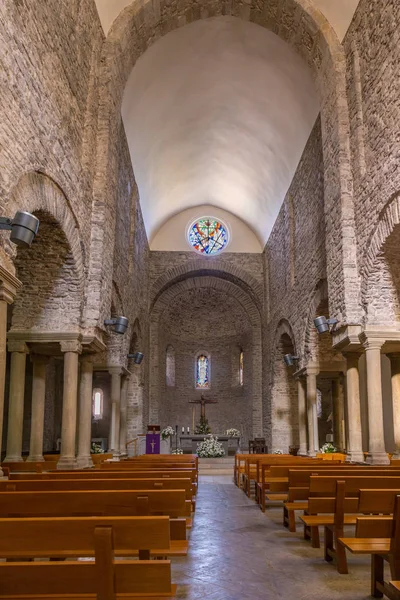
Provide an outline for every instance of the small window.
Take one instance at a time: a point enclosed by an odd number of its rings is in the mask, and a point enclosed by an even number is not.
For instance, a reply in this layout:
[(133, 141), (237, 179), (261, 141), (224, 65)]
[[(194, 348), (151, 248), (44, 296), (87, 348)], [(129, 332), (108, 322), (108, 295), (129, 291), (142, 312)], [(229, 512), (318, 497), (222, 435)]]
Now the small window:
[(175, 351), (172, 345), (168, 345), (166, 352), (166, 383), (167, 387), (175, 387)]
[(244, 376), (244, 355), (243, 350), (240, 350), (239, 359), (239, 385), (242, 386), (243, 386)]
[(196, 378), (195, 387), (198, 389), (206, 389), (210, 388), (210, 362), (209, 358), (204, 354), (202, 354), (197, 357), (196, 362)]
[(102, 419), (103, 415), (103, 391), (100, 389), (95, 389), (93, 392), (93, 409), (92, 414), (94, 419), (97, 420)]

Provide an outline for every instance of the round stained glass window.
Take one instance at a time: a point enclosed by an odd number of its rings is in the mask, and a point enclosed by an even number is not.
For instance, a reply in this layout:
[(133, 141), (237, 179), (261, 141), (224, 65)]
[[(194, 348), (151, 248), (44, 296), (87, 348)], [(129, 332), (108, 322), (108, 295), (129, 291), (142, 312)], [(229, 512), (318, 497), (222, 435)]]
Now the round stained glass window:
[(215, 218), (205, 217), (195, 221), (189, 228), (188, 239), (191, 246), (198, 252), (202, 254), (211, 255), (216, 254), (225, 248), (229, 240), (228, 231), (225, 225)]

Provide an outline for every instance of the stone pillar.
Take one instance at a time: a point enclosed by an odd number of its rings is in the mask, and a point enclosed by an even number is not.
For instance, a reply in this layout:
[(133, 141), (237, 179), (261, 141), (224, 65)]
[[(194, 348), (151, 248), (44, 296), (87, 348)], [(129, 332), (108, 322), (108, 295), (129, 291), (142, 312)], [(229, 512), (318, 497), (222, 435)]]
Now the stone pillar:
[(38, 462), (44, 461), (43, 454), (44, 415), (45, 411), (46, 374), (46, 366), (48, 362), (48, 356), (32, 355), (31, 360), (33, 364), (32, 397), (31, 427), (30, 440), (30, 452), (27, 461)]
[(61, 350), (64, 354), (64, 371), (63, 394), (62, 422), (61, 441), (61, 455), (57, 467), (59, 469), (73, 469), (77, 467), (76, 458), (76, 435), (77, 413), (78, 372), (79, 356), (81, 352), (81, 344), (76, 340), (71, 341), (61, 341)]
[(298, 454), (303, 456), (307, 455), (307, 414), (306, 395), (307, 397), (306, 381), (304, 377), (298, 377), (297, 384), (298, 382), (298, 400), (299, 422), (299, 450)]
[[(18, 291), (22, 285), (20, 281), (10, 274), (7, 270), (0, 266), (0, 454), (2, 450), (3, 419), (4, 417), (4, 400), (6, 369), (7, 341), (7, 308), (8, 304), (12, 304)], [(0, 465), (0, 477), (4, 476)]]
[(121, 392), (120, 417), (120, 456), (127, 456), (127, 450), (126, 446), (127, 440), (127, 396), (128, 388), (129, 376), (125, 376), (122, 381)]
[(395, 448), (393, 456), (394, 459), (400, 459), (400, 354), (389, 354), (391, 365), (391, 379), (392, 393), (393, 415), (394, 438)]
[(367, 463), (372, 464), (382, 465), (390, 463), (385, 447), (383, 419), (382, 384), (381, 375), (381, 348), (383, 344), (383, 340), (366, 338), (364, 344), (366, 355), (366, 369), (367, 385), (368, 407), (369, 441), (369, 450), (367, 458)]
[(8, 348), (11, 353), (10, 386), (9, 401), (7, 448), (5, 462), (19, 462), (23, 461), (22, 456), (23, 422), (24, 408), (25, 378), (26, 358), (26, 354), (30, 352), (25, 342), (13, 341), (8, 342)]
[(85, 355), (81, 359), (80, 381), (79, 394), (79, 410), (78, 449), (77, 464), (78, 468), (85, 468), (94, 466), (91, 456), (91, 439), (92, 417), (93, 391), (93, 362), (90, 356)]
[(109, 372), (111, 375), (111, 425), (110, 430), (109, 451), (112, 452), (115, 458), (119, 457), (120, 453), (120, 412), (121, 390), (121, 377), (122, 371), (121, 367), (110, 367)]
[(362, 446), (362, 431), (361, 420), (360, 397), (359, 366), (359, 362), (360, 354), (353, 352), (346, 355), (347, 366), (346, 375), (347, 409), (347, 420), (348, 440), (349, 446), (348, 448), (346, 462), (364, 462), (364, 456)]
[(317, 451), (319, 450), (318, 429), (317, 406), (317, 384), (316, 380), (317, 376), (317, 371), (314, 369), (307, 369), (307, 404), (308, 426), (308, 442), (309, 446), (308, 451), (308, 456), (316, 456)]
[(344, 451), (346, 446), (344, 427), (344, 398), (341, 377), (339, 376), (332, 379), (332, 398), (333, 420), (334, 444), (340, 451)]

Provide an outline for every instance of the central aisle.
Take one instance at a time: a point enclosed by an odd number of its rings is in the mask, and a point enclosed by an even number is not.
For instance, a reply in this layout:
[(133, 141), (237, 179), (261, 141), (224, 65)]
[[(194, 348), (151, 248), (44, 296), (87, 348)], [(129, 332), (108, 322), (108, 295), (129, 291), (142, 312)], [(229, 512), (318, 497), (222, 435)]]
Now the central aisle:
[(309, 543), (302, 540), (302, 530), (292, 535), (281, 525), (282, 509), (272, 508), (265, 514), (232, 483), (231, 477), (200, 477), (195, 517), (190, 539), (189, 557), (173, 560), (173, 582), (178, 584), (178, 598), (193, 600), (204, 598), (215, 600), (315, 600), (364, 600), (369, 598), (369, 586), (370, 576), (369, 557), (351, 557), (349, 564), (350, 575), (339, 575), (334, 567), (324, 562), (321, 549), (312, 549)]

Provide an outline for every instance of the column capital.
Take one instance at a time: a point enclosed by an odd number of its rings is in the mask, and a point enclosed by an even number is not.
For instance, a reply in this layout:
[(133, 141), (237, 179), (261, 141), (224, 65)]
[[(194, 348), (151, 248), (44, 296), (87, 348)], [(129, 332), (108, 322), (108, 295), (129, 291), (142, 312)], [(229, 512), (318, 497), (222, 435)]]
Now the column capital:
[(9, 340), (7, 344), (8, 351), (12, 353), (15, 352), (23, 353), (25, 354), (29, 354), (29, 348), (25, 342), (24, 341), (14, 340)]
[(80, 363), (85, 363), (93, 365), (94, 363), (94, 359), (93, 355), (89, 354), (82, 354), (80, 357)]
[(60, 343), (61, 352), (65, 353), (68, 352), (74, 352), (80, 354), (82, 351), (82, 344), (77, 340), (61, 340)]
[(381, 349), (385, 342), (385, 338), (376, 336), (373, 333), (371, 334), (364, 331), (360, 334), (359, 338), (361, 343), (366, 350), (374, 349), (379, 350)]
[(108, 367), (108, 370), (111, 375), (122, 375), (123, 373), (123, 368), (120, 366), (112, 366)]
[(19, 280), (2, 266), (0, 266), (0, 301), (4, 301), (9, 304), (13, 303), (17, 294), (19, 290), (22, 286), (22, 282)]
[(306, 367), (306, 375), (307, 377), (311, 375), (316, 376), (319, 374), (319, 368), (315, 366), (309, 366), (311, 367)]
[(342, 352), (347, 364), (347, 368), (350, 364), (358, 363), (359, 360), (363, 353), (362, 351), (352, 351), (350, 352)]

